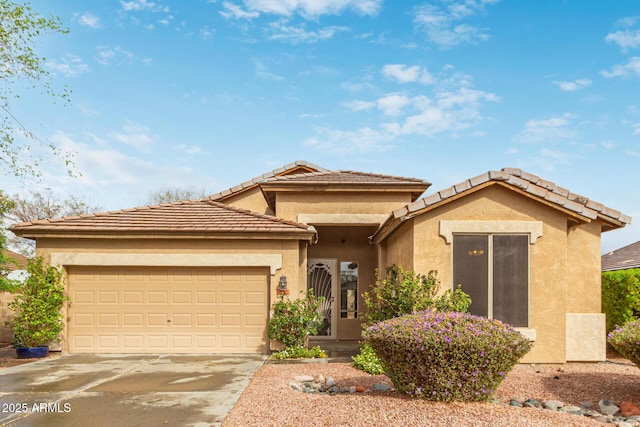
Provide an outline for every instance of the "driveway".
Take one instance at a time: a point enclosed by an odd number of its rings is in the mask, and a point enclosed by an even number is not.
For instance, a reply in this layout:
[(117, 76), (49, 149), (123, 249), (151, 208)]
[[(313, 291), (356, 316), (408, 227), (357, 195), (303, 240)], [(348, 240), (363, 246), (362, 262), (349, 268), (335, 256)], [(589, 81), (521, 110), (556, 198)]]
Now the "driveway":
[(233, 406), (259, 367), (264, 363), (266, 356), (240, 355), (65, 355), (58, 357), (0, 370), (0, 426), (90, 426), (95, 427), (119, 425), (124, 426), (218, 426)]

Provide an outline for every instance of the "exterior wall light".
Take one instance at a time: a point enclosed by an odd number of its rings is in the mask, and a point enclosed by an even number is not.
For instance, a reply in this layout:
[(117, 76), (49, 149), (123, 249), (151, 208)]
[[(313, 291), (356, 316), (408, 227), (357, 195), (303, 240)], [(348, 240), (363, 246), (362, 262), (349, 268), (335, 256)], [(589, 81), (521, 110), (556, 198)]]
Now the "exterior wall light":
[(289, 295), (289, 290), (287, 287), (287, 279), (285, 275), (281, 275), (279, 279), (278, 285), (276, 291), (278, 296)]

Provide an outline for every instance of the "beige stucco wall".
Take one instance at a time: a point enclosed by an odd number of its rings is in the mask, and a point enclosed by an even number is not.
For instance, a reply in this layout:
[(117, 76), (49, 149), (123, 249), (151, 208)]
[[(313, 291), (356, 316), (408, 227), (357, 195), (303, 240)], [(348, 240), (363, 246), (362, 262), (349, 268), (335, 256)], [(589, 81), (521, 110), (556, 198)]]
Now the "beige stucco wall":
[(259, 187), (256, 187), (243, 191), (229, 197), (221, 202), (238, 208), (244, 209), (263, 214), (273, 214), (268, 206), (266, 201)]
[[(430, 270), (437, 269), (444, 289), (452, 287), (452, 248), (439, 233), (439, 223), (443, 220), (508, 221), (543, 221), (542, 235), (530, 248), (530, 266), (529, 327), (535, 330), (536, 339), (533, 349), (521, 362), (552, 363), (564, 363), (566, 359), (566, 328), (568, 312), (598, 312), (600, 301), (599, 274), (595, 274), (595, 269), (599, 268), (599, 257), (593, 256), (600, 251), (598, 224), (588, 224), (574, 227), (570, 232), (567, 228), (567, 217), (564, 213), (501, 186), (494, 185), (447, 204), (438, 209), (423, 214), (407, 222), (411, 223), (413, 231), (413, 264), (416, 271), (426, 274)], [(400, 255), (411, 250), (411, 238), (396, 238), (386, 240), (386, 261), (391, 264), (402, 260)], [(399, 228), (394, 234), (409, 234), (411, 229)]]
[(395, 193), (378, 193), (330, 192), (305, 193), (299, 192), (278, 192), (276, 198), (276, 216), (289, 220), (298, 221), (298, 215), (311, 214), (365, 214), (369, 215), (376, 214), (387, 216), (394, 210), (400, 208), (411, 201), (409, 194)]

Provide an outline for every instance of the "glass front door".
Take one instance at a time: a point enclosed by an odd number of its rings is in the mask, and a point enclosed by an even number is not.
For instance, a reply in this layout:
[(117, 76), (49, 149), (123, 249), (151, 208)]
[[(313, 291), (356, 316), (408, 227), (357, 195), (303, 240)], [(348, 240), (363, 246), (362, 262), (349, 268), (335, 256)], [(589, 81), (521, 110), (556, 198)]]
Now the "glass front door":
[(335, 296), (337, 292), (337, 284), (340, 273), (337, 269), (337, 260), (333, 259), (310, 259), (307, 265), (307, 289), (312, 289), (315, 295), (322, 298), (319, 310), (322, 316), (322, 325), (316, 338), (336, 338), (337, 314), (338, 314), (335, 305)]

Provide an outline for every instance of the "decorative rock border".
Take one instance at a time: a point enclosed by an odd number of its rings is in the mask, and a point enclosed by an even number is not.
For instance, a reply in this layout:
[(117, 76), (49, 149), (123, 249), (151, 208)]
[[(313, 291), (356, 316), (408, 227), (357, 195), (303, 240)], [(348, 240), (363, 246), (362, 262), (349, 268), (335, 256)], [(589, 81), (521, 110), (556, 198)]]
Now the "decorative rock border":
[[(595, 404), (591, 402), (582, 402), (580, 406), (566, 405), (562, 402), (557, 400), (539, 400), (531, 398), (524, 399), (514, 398), (509, 401), (508, 405), (516, 407), (550, 410), (588, 417), (599, 422), (612, 424), (618, 427), (640, 427), (640, 408), (630, 402), (622, 402), (619, 406), (608, 400), (604, 399)], [(376, 383), (371, 390), (361, 386), (342, 386), (336, 383), (335, 379), (320, 374), (314, 376), (306, 375), (295, 375), (288, 385), (296, 391), (311, 394), (322, 394), (331, 396), (341, 394), (351, 394), (395, 391), (385, 383)], [(499, 404), (498, 400), (493, 403)]]
[(326, 378), (321, 373), (314, 376), (306, 375), (296, 375), (289, 383), (290, 387), (297, 391), (311, 394), (316, 393), (329, 395), (362, 393), (383, 392), (393, 390), (386, 384), (380, 383), (374, 384), (373, 389), (367, 389), (361, 385), (355, 386), (341, 386), (331, 377)]

